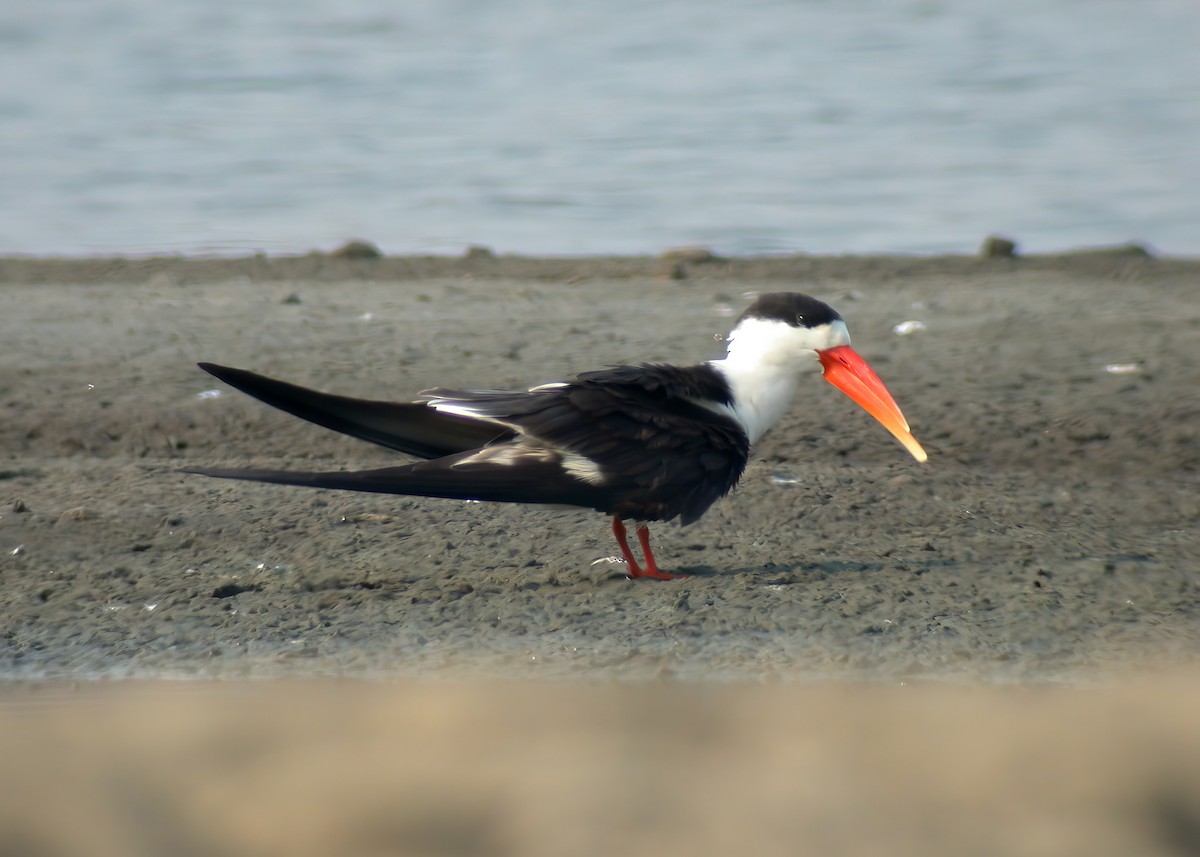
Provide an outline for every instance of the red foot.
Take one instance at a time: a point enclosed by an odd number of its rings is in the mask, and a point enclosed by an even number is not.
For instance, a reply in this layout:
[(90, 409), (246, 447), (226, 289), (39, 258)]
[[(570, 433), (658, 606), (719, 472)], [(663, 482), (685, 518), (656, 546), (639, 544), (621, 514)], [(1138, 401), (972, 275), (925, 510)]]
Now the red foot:
[(656, 569), (654, 570), (642, 570), (637, 574), (631, 573), (627, 575), (630, 579), (648, 578), (659, 580), (670, 580), (685, 579), (690, 576), (686, 574), (666, 572)]
[(650, 545), (648, 528), (643, 524), (639, 524), (636, 529), (646, 562), (646, 569), (641, 568), (638, 564), (628, 543), (626, 529), (620, 517), (614, 516), (612, 526), (613, 533), (617, 540), (628, 567), (628, 577), (632, 579), (647, 578), (662, 580), (685, 579), (687, 575), (664, 572), (657, 567)]

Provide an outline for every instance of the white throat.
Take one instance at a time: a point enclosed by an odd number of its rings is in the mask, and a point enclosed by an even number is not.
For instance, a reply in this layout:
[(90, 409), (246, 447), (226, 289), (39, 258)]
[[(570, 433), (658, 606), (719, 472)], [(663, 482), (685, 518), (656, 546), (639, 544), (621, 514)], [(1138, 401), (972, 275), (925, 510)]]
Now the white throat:
[(774, 319), (744, 318), (730, 334), (726, 357), (708, 362), (725, 377), (731, 388), (733, 404), (720, 408), (742, 425), (751, 444), (756, 443), (785, 413), (792, 401), (800, 377), (822, 371), (816, 351), (849, 344), (850, 340), (845, 324), (840, 320), (813, 328), (792, 326)]

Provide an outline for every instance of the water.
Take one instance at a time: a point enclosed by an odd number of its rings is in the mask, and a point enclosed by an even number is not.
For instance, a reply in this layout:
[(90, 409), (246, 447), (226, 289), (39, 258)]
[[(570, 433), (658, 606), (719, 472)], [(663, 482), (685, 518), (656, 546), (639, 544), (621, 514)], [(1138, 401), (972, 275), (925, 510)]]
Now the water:
[(1200, 4), (1192, 0), (1011, 0), (819, 2), (815, 0), (610, 0), (586, 2), (447, 0), (48, 0), (6, 4), (0, 15), (0, 253), (67, 254), (296, 252), (366, 237), (390, 252), (455, 252), (472, 243), (532, 254), (654, 253), (671, 246), (702, 243), (720, 252), (973, 251), (987, 232), (1010, 233), (1029, 251), (1138, 240), (1170, 253), (1200, 252)]

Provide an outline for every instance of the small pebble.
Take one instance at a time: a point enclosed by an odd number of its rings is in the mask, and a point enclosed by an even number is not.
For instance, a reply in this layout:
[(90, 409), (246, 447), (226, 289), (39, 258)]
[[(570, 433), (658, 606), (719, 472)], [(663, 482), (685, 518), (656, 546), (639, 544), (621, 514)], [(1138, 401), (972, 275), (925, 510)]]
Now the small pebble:
[(91, 520), (97, 517), (94, 511), (87, 507), (83, 506), (79, 506), (64, 510), (58, 517), (57, 522), (60, 523), (67, 521), (75, 522)]
[(922, 322), (917, 320), (908, 320), (895, 325), (892, 330), (896, 335), (908, 335), (926, 329), (926, 325)]

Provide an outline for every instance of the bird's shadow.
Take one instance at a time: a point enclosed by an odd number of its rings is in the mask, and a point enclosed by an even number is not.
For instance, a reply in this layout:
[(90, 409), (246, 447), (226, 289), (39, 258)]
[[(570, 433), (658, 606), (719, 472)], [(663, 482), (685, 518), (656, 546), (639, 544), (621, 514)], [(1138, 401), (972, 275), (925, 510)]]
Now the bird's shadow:
[[(959, 564), (945, 559), (923, 563), (853, 562), (836, 559), (823, 559), (814, 562), (770, 563), (763, 565), (741, 565), (735, 568), (719, 568), (714, 565), (679, 565), (670, 569), (673, 574), (685, 575), (681, 581), (728, 579), (745, 575), (755, 577), (767, 586), (776, 583), (800, 583), (848, 575), (870, 575), (893, 571), (904, 574), (921, 575), (938, 568), (944, 568)], [(623, 574), (613, 574), (614, 579), (627, 576)]]
[[(772, 563), (765, 565), (742, 565), (736, 568), (719, 568), (714, 565), (676, 565), (668, 570), (672, 574), (683, 575), (678, 581), (730, 579), (744, 575), (760, 577), (763, 583), (798, 583), (805, 580), (818, 579), (832, 575), (873, 573), (889, 568), (882, 563), (860, 563), (823, 561), (815, 563)], [(608, 575), (608, 580), (633, 580), (621, 570)], [(639, 577), (635, 580), (651, 580), (646, 577)]]

